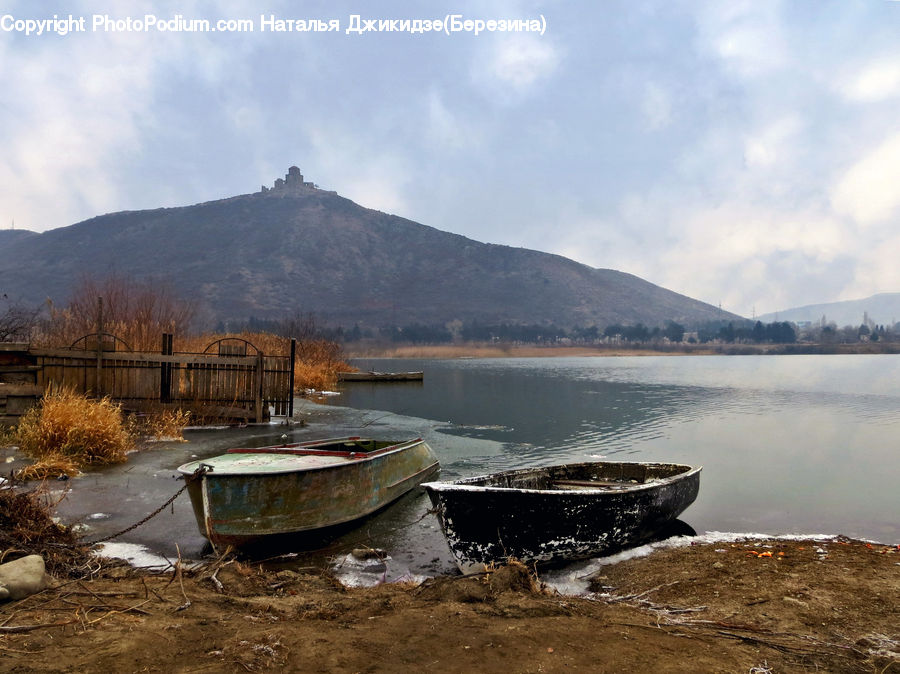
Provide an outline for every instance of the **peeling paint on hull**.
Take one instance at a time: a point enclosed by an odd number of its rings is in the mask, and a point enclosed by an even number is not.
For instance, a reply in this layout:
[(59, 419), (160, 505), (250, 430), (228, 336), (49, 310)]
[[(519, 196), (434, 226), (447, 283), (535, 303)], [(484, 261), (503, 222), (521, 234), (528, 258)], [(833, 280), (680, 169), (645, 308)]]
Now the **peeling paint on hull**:
[(189, 476), (202, 464), (211, 467), (200, 479), (189, 483), (188, 490), (200, 532), (217, 548), (229, 545), (238, 547), (272, 537), (317, 531), (366, 517), (396, 500), (439, 471), (439, 463), (430, 447), (421, 439), (400, 443), (378, 442), (357, 438), (344, 438), (317, 443), (234, 451), (226, 455), (189, 463), (178, 469)]
[(644, 541), (685, 510), (698, 495), (700, 468), (674, 464), (618, 462), (590, 462), (503, 472), (449, 483), (431, 482), (423, 485), (435, 507), (449, 547), (463, 573), (480, 572), (485, 565), (513, 558), (529, 563), (585, 558)]

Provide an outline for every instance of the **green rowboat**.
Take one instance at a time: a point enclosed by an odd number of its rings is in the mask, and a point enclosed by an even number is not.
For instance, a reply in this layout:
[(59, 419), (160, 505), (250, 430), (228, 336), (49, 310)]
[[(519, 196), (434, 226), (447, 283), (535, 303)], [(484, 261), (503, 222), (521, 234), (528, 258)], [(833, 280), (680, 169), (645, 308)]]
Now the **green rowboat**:
[(403, 442), (381, 441), (357, 436), (257, 448), (236, 448), (222, 455), (184, 464), (178, 468), (188, 481), (188, 490), (200, 532), (217, 548), (238, 547), (274, 536), (312, 532), (351, 522), (371, 514), (399, 498), (439, 472), (439, 463), (431, 448), (420, 438)]

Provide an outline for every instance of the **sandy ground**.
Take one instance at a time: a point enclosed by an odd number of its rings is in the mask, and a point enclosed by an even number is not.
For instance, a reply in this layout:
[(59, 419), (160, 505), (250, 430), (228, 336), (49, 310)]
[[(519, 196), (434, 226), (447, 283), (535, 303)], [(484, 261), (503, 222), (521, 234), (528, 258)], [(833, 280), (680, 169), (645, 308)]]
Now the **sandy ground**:
[(656, 551), (652, 555), (602, 567), (593, 580), (594, 593), (585, 597), (562, 596), (544, 588), (523, 565), (510, 565), (480, 578), (440, 577), (417, 587), (398, 584), (348, 590), (324, 573), (267, 570), (234, 561), (208, 565), (200, 571), (151, 575), (125, 567), (105, 568), (92, 580), (68, 580), (27, 599), (0, 605), (0, 671), (9, 672), (236, 672), (272, 670), (298, 672), (554, 672), (691, 671), (714, 672), (900, 672), (900, 549), (838, 539), (827, 542), (775, 540), (704, 544)]

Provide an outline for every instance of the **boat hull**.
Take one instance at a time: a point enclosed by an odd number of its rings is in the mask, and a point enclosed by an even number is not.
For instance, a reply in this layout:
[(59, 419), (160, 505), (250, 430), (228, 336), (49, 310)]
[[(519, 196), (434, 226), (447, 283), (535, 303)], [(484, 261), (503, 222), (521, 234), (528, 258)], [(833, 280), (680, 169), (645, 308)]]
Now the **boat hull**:
[[(684, 511), (698, 495), (700, 468), (667, 464), (592, 462), (506, 472), (449, 483), (427, 483), (423, 485), (435, 507), (449, 547), (463, 573), (480, 572), (487, 565), (514, 559), (525, 562), (553, 562), (591, 557), (645, 541)], [(593, 488), (590, 484), (602, 478), (620, 486)], [(554, 486), (568, 482), (568, 487)]]
[[(439, 464), (431, 448), (421, 439), (404, 443), (399, 443), (377, 453), (358, 452), (344, 459), (324, 448), (319, 455), (312, 443), (303, 443), (296, 470), (290, 470), (290, 449), (262, 448), (186, 464), (178, 469), (186, 475), (192, 475), (202, 464), (207, 467), (198, 479), (189, 479), (188, 490), (200, 532), (217, 548), (229, 545), (238, 547), (295, 534), (318, 532), (366, 517), (396, 500), (438, 472)], [(276, 469), (266, 470), (266, 463), (275, 454), (280, 461)], [(240, 456), (240, 466), (235, 465), (234, 456)], [(324, 465), (307, 465), (320, 459)]]

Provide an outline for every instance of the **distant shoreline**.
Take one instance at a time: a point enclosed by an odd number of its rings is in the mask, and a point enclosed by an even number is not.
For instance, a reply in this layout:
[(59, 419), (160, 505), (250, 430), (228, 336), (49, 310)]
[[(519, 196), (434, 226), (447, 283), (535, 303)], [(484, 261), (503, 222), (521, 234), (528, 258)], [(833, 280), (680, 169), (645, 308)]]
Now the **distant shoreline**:
[(470, 358), (590, 357), (690, 356), (713, 355), (832, 355), (855, 354), (900, 354), (900, 343), (869, 343), (855, 344), (761, 344), (675, 344), (667, 346), (652, 345), (647, 347), (614, 345), (584, 346), (547, 346), (479, 343), (436, 345), (408, 345), (402, 346), (353, 344), (345, 346), (344, 358), (416, 358), (439, 359)]

